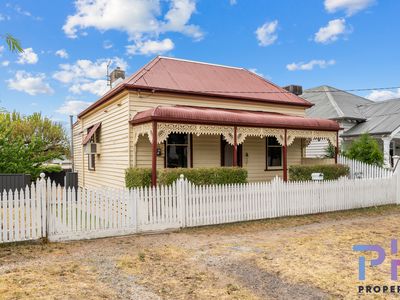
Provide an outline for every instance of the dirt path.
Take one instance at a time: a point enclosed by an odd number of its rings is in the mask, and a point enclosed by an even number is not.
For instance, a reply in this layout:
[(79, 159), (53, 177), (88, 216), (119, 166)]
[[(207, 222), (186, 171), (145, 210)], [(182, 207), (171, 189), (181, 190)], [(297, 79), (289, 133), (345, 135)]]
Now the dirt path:
[[(350, 250), (354, 243), (386, 244), (400, 229), (400, 208), (393, 206), (383, 208), (245, 223), (184, 230), (180, 232), (140, 236), (132, 236), (66, 243), (10, 245), (0, 246), (0, 299), (30, 299), (34, 298), (57, 299), (231, 299), (314, 299), (357, 298), (357, 255)], [(381, 285), (388, 281), (386, 265), (367, 275)]]

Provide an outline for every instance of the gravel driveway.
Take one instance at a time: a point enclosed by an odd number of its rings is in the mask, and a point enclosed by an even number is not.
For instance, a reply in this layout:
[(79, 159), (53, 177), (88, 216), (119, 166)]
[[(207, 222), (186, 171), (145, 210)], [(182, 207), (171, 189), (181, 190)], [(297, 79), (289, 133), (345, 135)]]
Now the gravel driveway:
[[(324, 299), (357, 297), (357, 254), (351, 251), (353, 243), (366, 243), (386, 245), (400, 229), (400, 209), (396, 206), (384, 207), (318, 215), (287, 218), (191, 229), (161, 234), (131, 236), (65, 243), (4, 245), (0, 247), (0, 299), (7, 299), (83, 299), (253, 299)], [(382, 284), (388, 281), (388, 270), (383, 267), (368, 275), (376, 281)]]

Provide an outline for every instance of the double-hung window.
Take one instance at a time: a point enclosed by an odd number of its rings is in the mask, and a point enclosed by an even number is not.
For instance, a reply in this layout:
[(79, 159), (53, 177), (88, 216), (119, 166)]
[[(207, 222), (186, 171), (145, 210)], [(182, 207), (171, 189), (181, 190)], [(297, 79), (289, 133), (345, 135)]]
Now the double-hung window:
[[(88, 170), (93, 171), (95, 171), (96, 161), (96, 154), (88, 154)], [(97, 130), (90, 139), (88, 143), (99, 143), (99, 130)], [(89, 133), (92, 128), (93, 127), (91, 127), (87, 129), (87, 133)]]

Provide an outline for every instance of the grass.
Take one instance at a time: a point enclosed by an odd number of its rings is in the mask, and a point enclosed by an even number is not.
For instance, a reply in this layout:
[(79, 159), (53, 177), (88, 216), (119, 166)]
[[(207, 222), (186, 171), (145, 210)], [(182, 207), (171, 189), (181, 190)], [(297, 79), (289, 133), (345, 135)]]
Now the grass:
[[(356, 299), (358, 260), (359, 253), (352, 252), (353, 244), (378, 244), (383, 246), (389, 254), (390, 238), (398, 238), (400, 207), (395, 205), (294, 217), (290, 217), (186, 229), (176, 233), (141, 236), (135, 236), (66, 243), (29, 243), (0, 245), (0, 299), (45, 298), (86, 298), (90, 299), (116, 298), (119, 292), (110, 279), (108, 283), (98, 277), (105, 277), (100, 268), (92, 263), (106, 258), (114, 264), (119, 273), (165, 299), (257, 299), (262, 298), (255, 287), (235, 275), (223, 270), (224, 265), (235, 262), (236, 268), (243, 266), (251, 267), (255, 274), (272, 274), (287, 283), (321, 289), (335, 298)], [(383, 264), (373, 269), (367, 268), (367, 280), (364, 284), (398, 284), (390, 281), (390, 255)]]
[(118, 267), (123, 271), (136, 276), (139, 278), (139, 284), (149, 287), (156, 292), (164, 299), (210, 299), (214, 298), (219, 299), (259, 299), (251, 291), (239, 285), (230, 283), (229, 280), (220, 274), (215, 274), (212, 270), (197, 264), (193, 257), (195, 253), (187, 249), (180, 248), (173, 246), (165, 246), (160, 248), (146, 249), (137, 256), (125, 255), (118, 260)]
[(104, 299), (116, 297), (114, 292), (100, 283), (95, 272), (88, 267), (82, 266), (78, 263), (73, 261), (67, 261), (63, 263), (54, 264), (50, 266), (43, 266), (20, 267), (7, 272), (0, 277), (0, 295), (1, 299), (60, 299), (70, 298), (77, 299), (87, 298), (88, 299)]
[(229, 233), (239, 233), (250, 232), (256, 230), (271, 230), (287, 228), (298, 226), (308, 225), (309, 224), (343, 220), (350, 218), (365, 217), (372, 217), (400, 213), (400, 206), (396, 205), (382, 205), (384, 206), (379, 206), (355, 209), (342, 211), (338, 211), (298, 216), (281, 217), (277, 218), (240, 222), (217, 225), (212, 225), (199, 227), (185, 228), (181, 231), (189, 233), (195, 232), (198, 233), (216, 233), (220, 232)]

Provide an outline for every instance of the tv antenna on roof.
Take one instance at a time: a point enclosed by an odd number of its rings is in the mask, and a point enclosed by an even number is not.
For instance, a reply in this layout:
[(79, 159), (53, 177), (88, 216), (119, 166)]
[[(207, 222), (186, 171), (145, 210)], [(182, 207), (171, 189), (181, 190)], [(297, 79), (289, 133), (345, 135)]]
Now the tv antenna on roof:
[(111, 66), (112, 62), (110, 59), (107, 64), (107, 72), (106, 70), (107, 74), (106, 75), (107, 85), (110, 89), (111, 91), (112, 87), (112, 84), (109, 70), (110, 68), (110, 64)]

